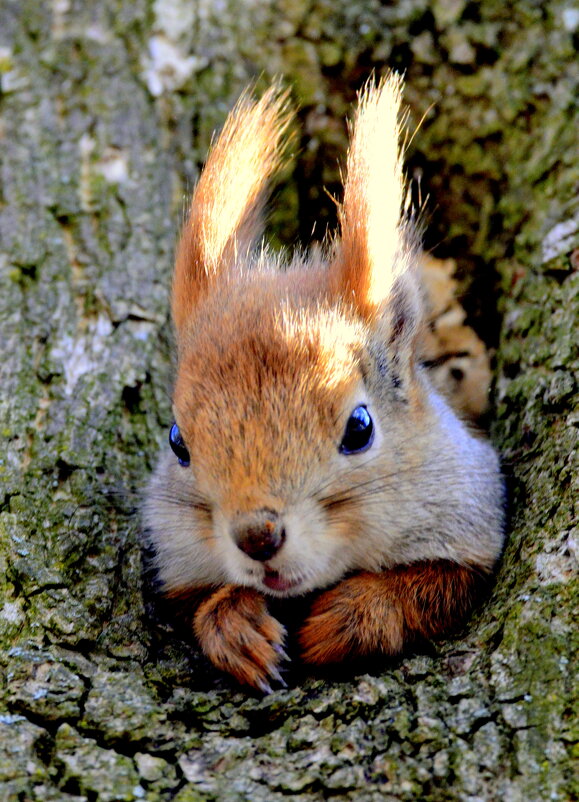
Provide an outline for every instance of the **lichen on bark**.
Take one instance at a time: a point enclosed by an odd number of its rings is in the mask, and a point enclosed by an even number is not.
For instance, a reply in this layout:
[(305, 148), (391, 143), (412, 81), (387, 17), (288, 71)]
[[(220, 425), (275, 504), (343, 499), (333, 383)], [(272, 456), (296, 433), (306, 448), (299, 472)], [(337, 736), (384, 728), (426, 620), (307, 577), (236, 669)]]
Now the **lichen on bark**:
[[(0, 9), (2, 184), (0, 200), (0, 319), (2, 323), (0, 495), (1, 643), (0, 798), (8, 800), (281, 800), (289, 795), (304, 802), (330, 795), (341, 800), (569, 800), (576, 795), (571, 760), (577, 737), (574, 612), (577, 608), (576, 563), (579, 212), (577, 206), (577, 13), (571, 4), (404, 0), (387, 5), (377, 0), (256, 0), (252, 3), (175, 0), (100, 0), (44, 3), (7, 1)], [(294, 675), (291, 688), (260, 699), (241, 693), (216, 674), (149, 604), (138, 539), (137, 497), (170, 421), (171, 345), (168, 298), (172, 252), (184, 204), (212, 135), (246, 82), (281, 73), (292, 86), (304, 137), (291, 174), (277, 196), (272, 238), (287, 242), (309, 235), (315, 217), (321, 237), (334, 214), (322, 186), (335, 194), (346, 137), (343, 115), (369, 72), (405, 68), (411, 120), (425, 118), (409, 150), (409, 168), (433, 197), (427, 243), (475, 273), (468, 310), (498, 354), (493, 433), (510, 478), (511, 533), (492, 597), (459, 638), (361, 674), (328, 679)]]

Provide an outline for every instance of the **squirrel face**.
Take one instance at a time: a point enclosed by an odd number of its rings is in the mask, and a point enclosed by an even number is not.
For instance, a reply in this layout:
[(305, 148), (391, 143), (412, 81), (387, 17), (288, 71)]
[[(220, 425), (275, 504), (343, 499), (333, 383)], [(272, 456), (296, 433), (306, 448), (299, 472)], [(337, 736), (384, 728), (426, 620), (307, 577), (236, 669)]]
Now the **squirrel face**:
[(310, 303), (296, 302), (293, 284), (296, 275), (262, 271), (257, 289), (254, 280), (206, 301), (182, 352), (175, 392), (175, 413), (180, 432), (190, 454), (190, 465), (180, 470), (193, 473), (197, 492), (211, 508), (213, 539), (208, 541), (230, 582), (252, 586), (276, 595), (293, 595), (330, 584), (350, 568), (351, 552), (359, 550), (358, 535), (363, 538), (364, 492), (351, 490), (355, 485), (369, 480), (368, 465), (375, 465), (383, 445), (380, 400), (370, 393), (372, 364), (367, 345), (368, 333), (347, 309), (332, 306), (324, 296), (323, 273), (312, 268), (310, 276)]
[(279, 166), (281, 139), (287, 127), (286, 97), (274, 87), (257, 104), (243, 97), (214, 146), (193, 197), (190, 214), (179, 244), (173, 286), (173, 317), (177, 333), (178, 367), (174, 395), (174, 454), (167, 450), (149, 487), (145, 511), (165, 588), (176, 594), (190, 587), (227, 584), (247, 586), (273, 596), (291, 596), (326, 587), (355, 569), (375, 571), (418, 560), (444, 559), (491, 569), (502, 543), (502, 491), (496, 456), (489, 445), (471, 434), (430, 386), (417, 357), (422, 315), (416, 269), (417, 248), (402, 175), (398, 125), (400, 80), (393, 77), (362, 95), (353, 127), (342, 203), (339, 208), (341, 235), (323, 257), (318, 254), (286, 264), (254, 246), (261, 233), (261, 208), (266, 180)]

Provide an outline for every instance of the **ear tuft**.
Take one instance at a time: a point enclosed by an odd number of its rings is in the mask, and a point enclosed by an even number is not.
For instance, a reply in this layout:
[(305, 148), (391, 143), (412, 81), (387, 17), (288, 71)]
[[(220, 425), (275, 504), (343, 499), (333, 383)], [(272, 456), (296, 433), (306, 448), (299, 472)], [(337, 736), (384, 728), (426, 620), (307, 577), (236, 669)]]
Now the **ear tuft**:
[(403, 121), (400, 110), (402, 89), (402, 78), (391, 73), (377, 85), (371, 80), (362, 91), (352, 125), (342, 205), (339, 210), (341, 241), (333, 270), (334, 290), (362, 316), (368, 319), (379, 317), (390, 321), (390, 339), (394, 342), (404, 335), (405, 340), (418, 325), (420, 313), (419, 293), (413, 267), (416, 255), (415, 240), (409, 216), (409, 192), (403, 177), (401, 131)]
[(278, 170), (283, 161), (282, 140), (291, 119), (288, 107), (289, 91), (283, 91), (276, 83), (256, 103), (246, 91), (229, 116), (221, 133), (213, 146), (193, 195), (188, 219), (183, 229), (177, 251), (173, 283), (172, 312), (178, 335), (189, 320), (200, 298), (214, 279), (223, 271), (233, 268), (240, 257), (246, 256), (262, 233), (262, 215), (265, 192), (269, 178)]

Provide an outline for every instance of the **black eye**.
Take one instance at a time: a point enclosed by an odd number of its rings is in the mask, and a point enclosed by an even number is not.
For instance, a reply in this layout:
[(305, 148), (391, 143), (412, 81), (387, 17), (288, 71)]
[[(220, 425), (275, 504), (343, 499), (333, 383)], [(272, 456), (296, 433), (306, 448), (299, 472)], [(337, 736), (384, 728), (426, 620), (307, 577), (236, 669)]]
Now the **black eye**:
[(169, 437), (170, 446), (177, 457), (180, 465), (187, 467), (190, 462), (190, 455), (181, 436), (179, 429), (175, 422), (171, 427)]
[(365, 406), (358, 406), (352, 413), (347, 423), (346, 428), (339, 450), (343, 454), (348, 455), (364, 451), (369, 448), (372, 444), (374, 436), (374, 426), (370, 414)]

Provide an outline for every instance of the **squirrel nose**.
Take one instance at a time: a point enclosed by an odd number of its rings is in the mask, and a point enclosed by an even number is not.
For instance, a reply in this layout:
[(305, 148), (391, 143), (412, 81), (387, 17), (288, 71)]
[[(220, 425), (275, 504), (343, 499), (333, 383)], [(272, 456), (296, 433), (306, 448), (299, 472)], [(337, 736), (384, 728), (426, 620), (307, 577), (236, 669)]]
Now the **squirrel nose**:
[(238, 519), (232, 526), (232, 536), (239, 549), (256, 561), (264, 562), (272, 558), (280, 549), (285, 539), (285, 530), (279, 516), (275, 511), (264, 509)]

